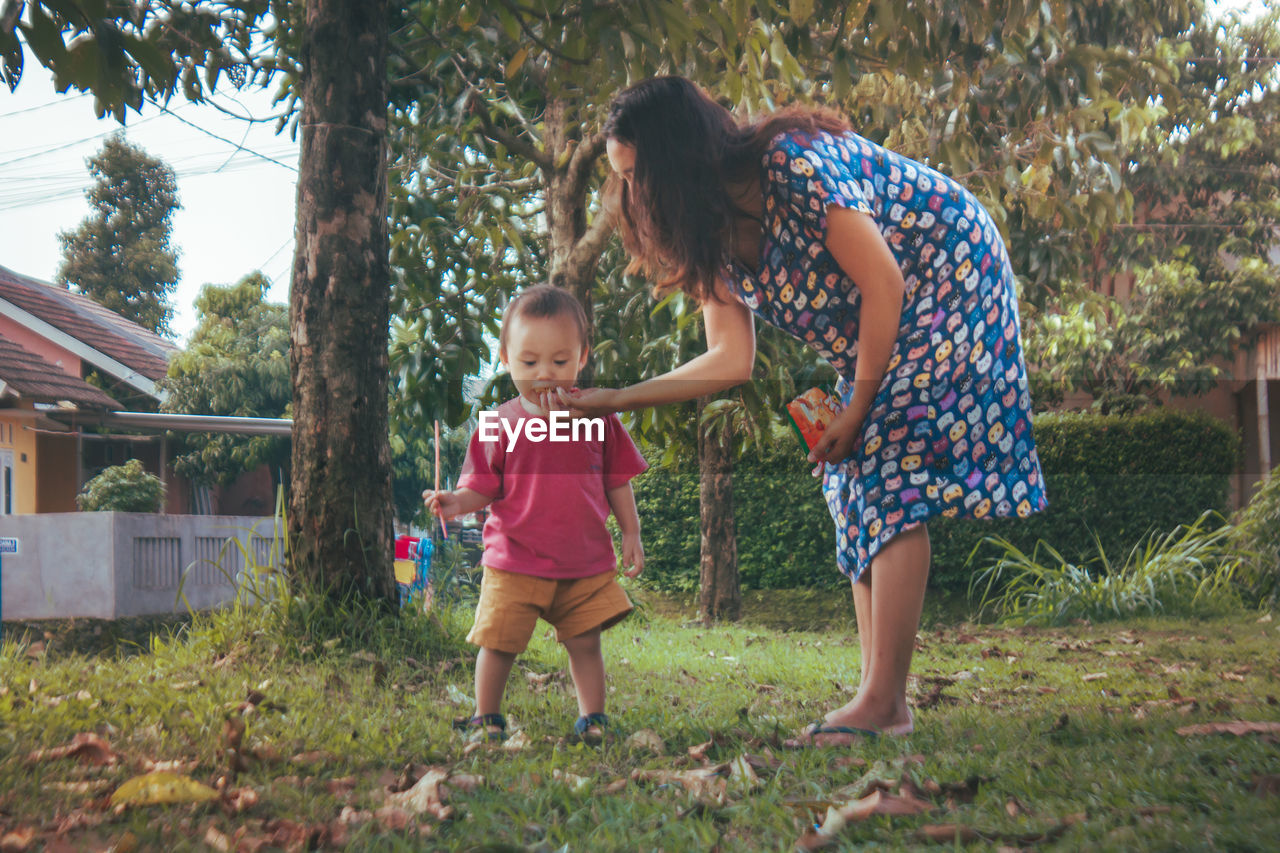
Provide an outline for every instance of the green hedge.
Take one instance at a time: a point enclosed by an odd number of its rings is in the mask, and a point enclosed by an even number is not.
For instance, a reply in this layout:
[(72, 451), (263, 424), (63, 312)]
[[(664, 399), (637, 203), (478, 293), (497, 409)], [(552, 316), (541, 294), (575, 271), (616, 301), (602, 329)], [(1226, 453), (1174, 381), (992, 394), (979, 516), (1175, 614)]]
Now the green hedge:
[[(1138, 415), (1044, 414), (1035, 417), (1034, 429), (1048, 488), (1050, 509), (1028, 520), (979, 521), (935, 519), (929, 523), (934, 556), (931, 583), (939, 588), (964, 589), (973, 570), (964, 563), (985, 536), (1000, 535), (1029, 552), (1041, 538), (1074, 562), (1096, 556), (1095, 534), (1110, 559), (1119, 560), (1150, 530), (1166, 532), (1212, 508), (1226, 514), (1229, 480), (1238, 456), (1238, 439), (1228, 427), (1205, 414), (1159, 409)], [(740, 571), (744, 588), (758, 589), (844, 585), (835, 565), (833, 524), (798, 443), (782, 443), (764, 455), (739, 461), (733, 477)], [(636, 480), (636, 494), (643, 526), (646, 556), (645, 583), (666, 590), (692, 590), (698, 586), (699, 532), (696, 465), (673, 470), (655, 467)]]

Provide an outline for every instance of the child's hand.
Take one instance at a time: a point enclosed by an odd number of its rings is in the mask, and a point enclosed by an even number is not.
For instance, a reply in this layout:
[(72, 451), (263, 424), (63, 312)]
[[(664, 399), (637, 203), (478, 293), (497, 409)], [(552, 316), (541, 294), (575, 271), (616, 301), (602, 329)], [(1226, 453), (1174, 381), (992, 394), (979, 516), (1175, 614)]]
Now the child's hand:
[(444, 490), (425, 490), (421, 495), (430, 515), (439, 515), (444, 520), (449, 520), (460, 514), (460, 497), (452, 491)]
[(639, 532), (624, 533), (622, 537), (622, 565), (631, 567), (624, 570), (624, 574), (629, 578), (636, 578), (642, 573), (644, 566), (644, 553)]

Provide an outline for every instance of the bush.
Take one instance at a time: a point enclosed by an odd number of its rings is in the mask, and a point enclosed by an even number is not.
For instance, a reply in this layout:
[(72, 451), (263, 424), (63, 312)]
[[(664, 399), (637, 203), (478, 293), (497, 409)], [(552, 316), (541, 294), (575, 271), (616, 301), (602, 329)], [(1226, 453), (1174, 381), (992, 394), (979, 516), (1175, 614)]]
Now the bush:
[(164, 485), (158, 477), (145, 472), (139, 459), (132, 459), (122, 465), (109, 467), (86, 483), (76, 500), (78, 508), (82, 511), (159, 512), (164, 494)]
[(994, 565), (974, 577), (973, 590), (981, 592), (979, 610), (992, 612), (1003, 620), (1042, 626), (1059, 626), (1076, 619), (1103, 621), (1161, 614), (1189, 617), (1206, 617), (1235, 611), (1240, 603), (1238, 586), (1232, 581), (1243, 559), (1233, 542), (1234, 528), (1228, 525), (1213, 526), (1212, 512), (1207, 512), (1190, 525), (1181, 525), (1161, 538), (1153, 532), (1130, 550), (1123, 563), (1113, 564), (1104, 550), (1095, 554), (1090, 564), (1073, 564), (1045, 542), (1039, 542), (1030, 555), (1003, 539), (991, 543), (1004, 552)]
[(1280, 476), (1274, 476), (1256, 493), (1248, 505), (1238, 512), (1233, 520), (1235, 527), (1238, 545), (1246, 554), (1241, 578), (1248, 587), (1251, 597), (1273, 608), (1280, 594)]
[[(929, 524), (933, 555), (931, 586), (964, 591), (972, 574), (998, 557), (999, 549), (982, 543), (986, 537), (1000, 537), (1029, 554), (1042, 539), (1075, 565), (1097, 557), (1099, 546), (1108, 554), (1126, 554), (1152, 531), (1163, 533), (1194, 522), (1206, 509), (1226, 513), (1229, 482), (1238, 455), (1238, 439), (1228, 427), (1204, 414), (1161, 409), (1137, 415), (1045, 414), (1035, 416), (1034, 429), (1050, 499), (1050, 509), (1027, 520), (967, 520), (934, 518)], [(797, 442), (781, 442), (761, 456), (741, 459), (734, 470), (734, 500), (740, 570), (744, 588), (833, 587), (845, 584), (835, 565), (833, 525), (816, 481)], [(672, 469), (655, 468), (635, 480), (636, 495), (644, 530), (647, 585), (666, 590), (697, 589), (700, 533), (696, 466)]]

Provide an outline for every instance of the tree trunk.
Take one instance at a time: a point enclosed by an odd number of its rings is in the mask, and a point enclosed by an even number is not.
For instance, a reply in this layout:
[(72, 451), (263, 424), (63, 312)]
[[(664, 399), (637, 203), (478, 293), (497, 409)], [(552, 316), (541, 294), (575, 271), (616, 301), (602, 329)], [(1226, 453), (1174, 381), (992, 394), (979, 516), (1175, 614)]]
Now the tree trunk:
[[(553, 98), (548, 101), (543, 117), (546, 166), (543, 171), (547, 192), (546, 210), (549, 244), (549, 283), (568, 290), (578, 298), (585, 310), (590, 328), (595, 327), (592, 289), (600, 256), (612, 231), (612, 226), (603, 217), (589, 226), (586, 209), (590, 177), (596, 161), (604, 150), (604, 137), (598, 136), (583, 140), (576, 137), (579, 126), (573, 124), (567, 104), (562, 98)], [(589, 360), (579, 379), (582, 386), (591, 385), (595, 367)]]
[(733, 461), (728, 443), (723, 435), (714, 435), (702, 422), (702, 414), (708, 398), (698, 398), (697, 404), (701, 531), (700, 554), (700, 617), (705, 624), (721, 621), (735, 621), (740, 617), (741, 607), (735, 524), (732, 497), (732, 477)]
[(297, 199), (296, 246), (290, 304), (293, 397), (292, 468), (289, 525), (293, 572), (335, 602), (355, 598), (395, 607), (396, 590), (392, 566), (392, 503), (388, 430), (388, 334), (390, 281), (388, 261), (386, 143), (388, 17), (385, 0), (310, 0), (306, 7), (302, 54), (302, 147)]

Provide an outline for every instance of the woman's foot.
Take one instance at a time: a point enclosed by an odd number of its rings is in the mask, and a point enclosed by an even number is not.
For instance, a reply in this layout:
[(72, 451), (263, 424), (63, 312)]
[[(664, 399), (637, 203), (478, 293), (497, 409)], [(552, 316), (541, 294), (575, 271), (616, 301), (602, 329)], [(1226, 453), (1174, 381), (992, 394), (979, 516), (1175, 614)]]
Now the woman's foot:
[(784, 741), (784, 747), (799, 748), (814, 746), (851, 746), (884, 737), (902, 737), (914, 732), (914, 718), (910, 707), (906, 707), (906, 719), (880, 726), (865, 723), (864, 718), (846, 711), (846, 706), (807, 726), (796, 737)]

